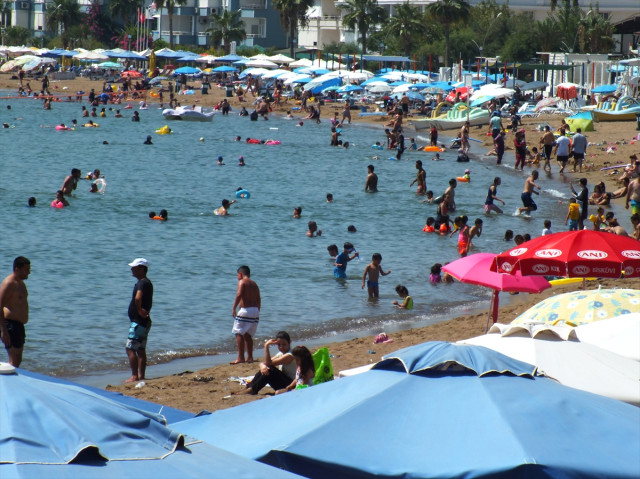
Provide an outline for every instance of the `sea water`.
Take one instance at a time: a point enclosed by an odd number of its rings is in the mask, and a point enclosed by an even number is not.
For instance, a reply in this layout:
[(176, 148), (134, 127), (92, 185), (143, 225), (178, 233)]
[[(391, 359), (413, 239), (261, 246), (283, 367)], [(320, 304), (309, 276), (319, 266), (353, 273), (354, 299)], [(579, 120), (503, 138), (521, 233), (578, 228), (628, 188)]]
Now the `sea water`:
[[(457, 238), (421, 232), (427, 216), (435, 216), (436, 205), (424, 204), (409, 185), (416, 175), (415, 160), (423, 160), (427, 175), (427, 187), (437, 196), (443, 193), (451, 177), (462, 176), (466, 168), (471, 169), (471, 184), (459, 183), (456, 192), (457, 214), (485, 220), (482, 236), (473, 240), (477, 251), (500, 252), (514, 245), (503, 241), (505, 229), (539, 236), (544, 219), (552, 219), (554, 232), (562, 229), (567, 206), (557, 203), (568, 194), (568, 188), (552, 178), (540, 178), (544, 191), (536, 200), (540, 209), (529, 219), (511, 216), (518, 206), (525, 175), (507, 165), (495, 167), (495, 159), (457, 163), (453, 152), (441, 154), (445, 161), (431, 161), (432, 153), (407, 151), (401, 161), (390, 161), (391, 153), (370, 148), (377, 141), (385, 142), (382, 127), (344, 125), (341, 138), (351, 144), (349, 149), (330, 147), (330, 124), (325, 118), (320, 125), (305, 120), (303, 127), (277, 113), (257, 122), (235, 115), (216, 115), (212, 123), (166, 121), (155, 106), (140, 112), (141, 123), (130, 122), (131, 110), (122, 110), (125, 117), (92, 118), (100, 127), (56, 132), (55, 125), (81, 119), (80, 103), (54, 103), (51, 111), (43, 111), (41, 101), (29, 99), (0, 100), (0, 119), (13, 127), (1, 130), (0, 220), (2, 227), (0, 274), (10, 274), (13, 259), (20, 254), (31, 259), (32, 271), (28, 281), (30, 313), (22, 367), (63, 377), (127, 368), (125, 346), (129, 324), (127, 310), (135, 282), (127, 263), (139, 256), (150, 260), (149, 277), (154, 284), (153, 325), (147, 346), (151, 364), (176, 358), (234, 351), (232, 307), (237, 284), (236, 271), (241, 264), (249, 265), (263, 297), (257, 341), (287, 329), (296, 343), (351, 331), (379, 332), (389, 327), (426, 325), (488, 304), (489, 290), (464, 284), (431, 286), (428, 280), (431, 265), (458, 259)], [(104, 194), (89, 194), (90, 181), (82, 181), (69, 200), (71, 206), (60, 210), (48, 206), (72, 168), (80, 168), (83, 175), (98, 167), (108, 183)], [(380, 300), (370, 301), (361, 286), (363, 269), (376, 251), (382, 255), (382, 268), (393, 273), (380, 279)], [(352, 241), (361, 257), (349, 263), (347, 281), (335, 280), (327, 246)], [(495, 175), (503, 178), (497, 195), (506, 202), (503, 215), (484, 216), (483, 203)], [(415, 310), (405, 311), (392, 307), (397, 283), (405, 285), (414, 299)], [(238, 186), (252, 194), (231, 207), (228, 218), (212, 215), (223, 199), (234, 199)], [(379, 192), (371, 195), (363, 191), (369, 163), (374, 165), (379, 179)], [(147, 213), (165, 208), (169, 213), (169, 222), (150, 221)], [(246, 137), (280, 140), (281, 145), (246, 145)], [(322, 237), (305, 237), (309, 220), (317, 221)], [(154, 133), (167, 123), (174, 132), (168, 136)], [(295, 206), (302, 206), (302, 219), (291, 217)], [(38, 198), (36, 208), (26, 207), (29, 196)], [(245, 157), (246, 167), (236, 166), (240, 154)], [(471, 136), (481, 138), (485, 131), (473, 129)], [(224, 158), (225, 166), (216, 166), (218, 155)], [(349, 224), (357, 227), (357, 233), (346, 232)], [(152, 134), (153, 145), (142, 144)], [(330, 191), (335, 202), (325, 202)]]

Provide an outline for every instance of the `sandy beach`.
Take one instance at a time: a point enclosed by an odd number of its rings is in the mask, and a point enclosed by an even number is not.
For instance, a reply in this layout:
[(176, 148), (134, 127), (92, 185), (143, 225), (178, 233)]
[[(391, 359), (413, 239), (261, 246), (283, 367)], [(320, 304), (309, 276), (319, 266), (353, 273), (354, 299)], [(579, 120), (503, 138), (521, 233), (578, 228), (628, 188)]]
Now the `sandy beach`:
[[(243, 364), (232, 366), (227, 364), (197, 371), (187, 371), (156, 379), (147, 379), (145, 388), (136, 389), (134, 384), (111, 386), (106, 388), (151, 401), (194, 412), (222, 409), (269, 396), (274, 393), (268, 386), (257, 396), (235, 394), (244, 388), (228, 378), (252, 376), (257, 370), (258, 364)], [(374, 362), (386, 354), (407, 346), (431, 340), (453, 341), (484, 334), (487, 312), (461, 317), (426, 327), (390, 333), (393, 343), (373, 344), (375, 334), (341, 342), (327, 342), (332, 358), (334, 372)], [(601, 172), (601, 168), (617, 164), (628, 164), (630, 155), (640, 153), (640, 141), (635, 139), (640, 132), (636, 131), (636, 121), (621, 122), (594, 123), (595, 131), (586, 133), (587, 138), (593, 145), (589, 147), (585, 160), (586, 170), (583, 174), (566, 173), (563, 182), (575, 181), (582, 176), (587, 177), (591, 192), (595, 183), (604, 181), (609, 192), (618, 188), (617, 177), (622, 173), (622, 169)], [(500, 322), (507, 323), (534, 304), (549, 296), (576, 289), (582, 285), (576, 284), (551, 288), (538, 295), (522, 294), (510, 297), (510, 302), (500, 308)], [(102, 90), (102, 82), (80, 78), (74, 80), (51, 82), (52, 93), (65, 97), (78, 91)], [(523, 120), (529, 146), (536, 146), (541, 135), (537, 126), (547, 123), (558, 129), (564, 116), (546, 115)], [(184, 103), (212, 107), (225, 97), (225, 89), (214, 85), (209, 95), (202, 95), (198, 89), (195, 95), (186, 97)], [(627, 280), (606, 280), (587, 283), (588, 290), (600, 286), (640, 289), (640, 279)], [(480, 149), (474, 144), (475, 154), (482, 154), (491, 149), (492, 145), (484, 127), (480, 130), (472, 128), (470, 137), (482, 140), (485, 145)], [(17, 92), (19, 81), (11, 79), (11, 75), (0, 74), (0, 89)], [(353, 123), (369, 123), (381, 126), (389, 119), (379, 116), (358, 117), (354, 110)], [(335, 111), (341, 111), (343, 105), (335, 103), (322, 108), (322, 117), (326, 124)], [(629, 214), (619, 215), (620, 224), (631, 233)], [(624, 198), (613, 200), (618, 211), (624, 211)], [(263, 344), (256, 344), (256, 358), (262, 358)], [(415, 135), (411, 126), (405, 129), (407, 138)], [(553, 175), (557, 177), (558, 165), (552, 160)], [(234, 109), (240, 105), (236, 97), (230, 99)], [(440, 284), (437, 294), (444, 294), (446, 286)], [(283, 112), (295, 104), (290, 102), (282, 106)], [(513, 146), (513, 139), (509, 134), (505, 144)], [(252, 96), (244, 105), (251, 109)], [(607, 148), (615, 146), (614, 153), (607, 153)], [(456, 135), (453, 130), (442, 135)], [(16, 101), (34, 101), (27, 99), (16, 99)], [(483, 161), (494, 162), (494, 157)]]

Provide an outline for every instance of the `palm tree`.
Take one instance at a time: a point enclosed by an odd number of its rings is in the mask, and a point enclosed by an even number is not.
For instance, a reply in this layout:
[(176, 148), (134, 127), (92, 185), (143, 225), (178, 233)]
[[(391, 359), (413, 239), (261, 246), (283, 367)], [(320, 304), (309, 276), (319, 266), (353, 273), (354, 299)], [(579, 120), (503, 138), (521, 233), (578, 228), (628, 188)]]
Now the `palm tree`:
[(176, 6), (182, 6), (186, 5), (188, 0), (155, 0), (157, 10), (162, 10), (162, 8), (166, 8), (168, 13), (169, 21), (169, 27), (170, 39), (169, 41), (170, 49), (174, 49), (173, 20), (174, 10)]
[(558, 23), (552, 18), (548, 17), (543, 21), (536, 21), (535, 26), (536, 35), (540, 44), (541, 50), (547, 52), (555, 51), (559, 43), (558, 28)]
[(578, 27), (579, 42), (581, 51), (587, 53), (609, 53), (615, 43), (613, 39), (614, 27), (609, 20), (604, 18), (604, 16), (600, 14), (599, 9), (595, 7), (580, 20)]
[(367, 32), (373, 27), (381, 23), (387, 18), (387, 11), (377, 3), (377, 0), (347, 0), (338, 7), (348, 12), (343, 16), (343, 25), (351, 29), (357, 29), (361, 37), (361, 52), (366, 55)]
[(450, 37), (451, 26), (457, 23), (464, 22), (470, 17), (470, 5), (464, 0), (438, 0), (426, 7), (428, 13), (432, 18), (443, 26), (445, 38), (445, 67), (449, 67)]
[(112, 15), (121, 17), (125, 22), (125, 26), (132, 23), (136, 23), (133, 21), (135, 12), (139, 6), (139, 4), (130, 0), (109, 0), (108, 8)]
[(273, 0), (273, 7), (279, 11), (281, 24), (288, 33), (290, 45), (290, 56), (294, 57), (294, 51), (295, 47), (294, 42), (298, 26), (304, 27), (308, 25), (307, 11), (314, 5), (314, 0)]
[(66, 50), (70, 39), (70, 34), (69, 30), (74, 26), (79, 25), (82, 21), (82, 15), (79, 4), (74, 0), (54, 0), (53, 4), (48, 4), (46, 12), (46, 21), (45, 19), (46, 28), (51, 31), (57, 31), (61, 26), (62, 30), (61, 39), (63, 48)]
[(409, 56), (413, 45), (424, 41), (424, 36), (427, 32), (427, 26), (419, 9), (406, 2), (395, 9), (395, 15), (390, 18), (385, 28), (385, 32), (387, 36), (392, 35), (398, 39), (404, 50), (405, 55)]
[(225, 53), (228, 54), (230, 50), (230, 43), (233, 41), (240, 41), (246, 38), (245, 24), (241, 19), (241, 11), (237, 10), (232, 12), (228, 10), (224, 10), (221, 14), (213, 14), (211, 17), (214, 23), (213, 27), (205, 31), (211, 33), (213, 43), (217, 45), (223, 44)]

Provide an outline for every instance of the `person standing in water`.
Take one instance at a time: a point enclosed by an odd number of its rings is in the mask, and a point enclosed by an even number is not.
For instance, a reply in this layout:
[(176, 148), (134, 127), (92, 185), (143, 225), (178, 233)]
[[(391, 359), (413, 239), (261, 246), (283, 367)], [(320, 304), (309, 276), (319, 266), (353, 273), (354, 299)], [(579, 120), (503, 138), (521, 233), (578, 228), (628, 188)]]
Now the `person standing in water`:
[(19, 367), (22, 361), (23, 348), (26, 337), (25, 326), (29, 318), (28, 292), (24, 282), (30, 274), (30, 262), (27, 258), (20, 256), (14, 260), (12, 273), (4, 279), (0, 285), (0, 330), (2, 341), (8, 354), (8, 363), (15, 367)]
[(365, 192), (373, 193), (378, 191), (377, 186), (378, 178), (374, 171), (374, 165), (368, 165), (367, 167), (368, 173), (365, 185)]
[[(232, 309), (232, 315), (234, 318), (234, 325), (232, 331), (236, 338), (238, 353), (237, 359), (229, 364), (233, 365), (248, 362), (253, 362), (253, 337), (257, 330), (261, 305), (261, 299), (259, 287), (250, 277), (250, 268), (245, 265), (238, 267), (237, 273), (238, 285)], [(246, 361), (244, 356), (245, 350), (247, 354)]]
[(147, 362), (146, 347), (148, 335), (152, 322), (150, 316), (150, 310), (152, 306), (153, 294), (153, 285), (147, 277), (149, 262), (143, 258), (136, 258), (129, 264), (133, 276), (138, 280), (134, 287), (128, 311), (128, 315), (130, 320), (130, 327), (126, 346), (126, 350), (132, 374), (125, 382), (133, 382), (145, 379), (146, 366)]

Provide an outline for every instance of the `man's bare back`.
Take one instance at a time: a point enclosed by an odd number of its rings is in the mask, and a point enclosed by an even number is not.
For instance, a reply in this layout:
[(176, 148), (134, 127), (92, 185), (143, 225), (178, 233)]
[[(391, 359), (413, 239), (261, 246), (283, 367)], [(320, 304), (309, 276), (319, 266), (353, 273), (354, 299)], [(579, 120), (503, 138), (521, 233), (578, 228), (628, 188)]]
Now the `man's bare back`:
[(259, 310), (261, 305), (261, 300), (259, 288), (256, 282), (246, 277), (245, 277), (239, 281), (237, 294), (238, 300), (237, 306), (241, 308), (257, 307)]

